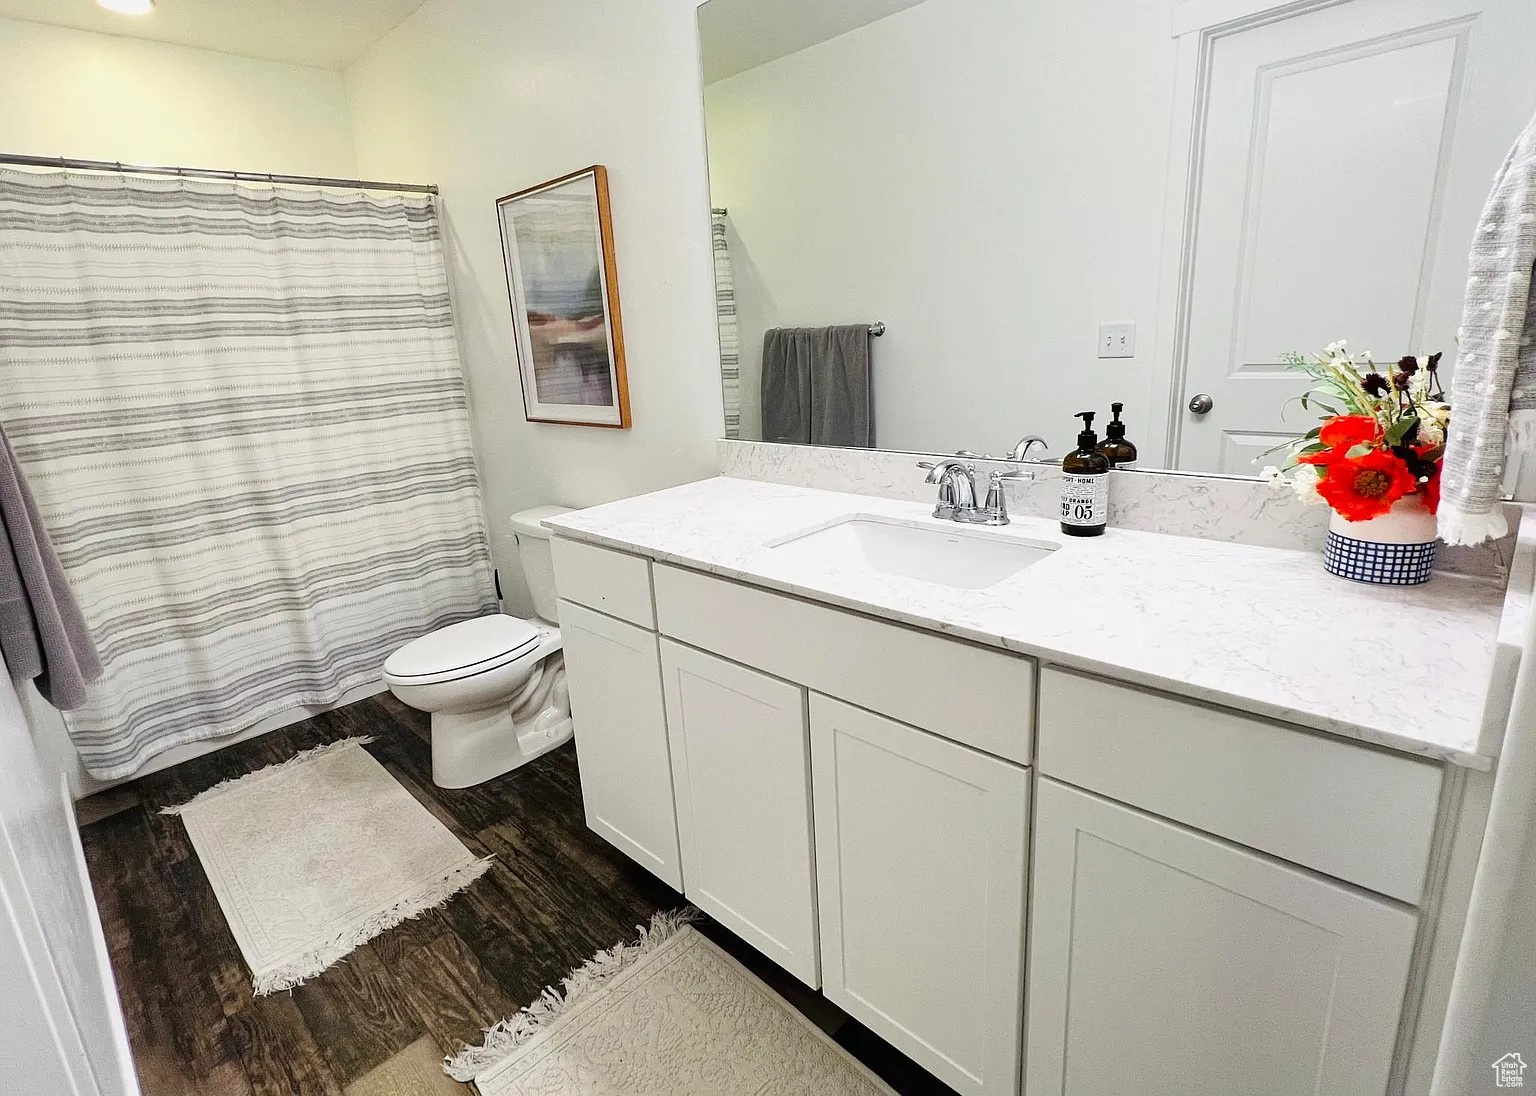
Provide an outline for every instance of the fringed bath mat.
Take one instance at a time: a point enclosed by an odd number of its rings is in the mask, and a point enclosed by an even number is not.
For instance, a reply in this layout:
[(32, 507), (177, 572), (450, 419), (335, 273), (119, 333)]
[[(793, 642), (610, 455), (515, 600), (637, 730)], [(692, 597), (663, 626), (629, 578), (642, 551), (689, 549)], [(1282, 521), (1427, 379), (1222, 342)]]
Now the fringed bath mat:
[(299, 985), (394, 925), (441, 904), (486, 871), (491, 861), (477, 858), (361, 747), (372, 739), (354, 737), (301, 753), (294, 758), (211, 788), (184, 805), (163, 812), (181, 816), (253, 978), (255, 994), (262, 995)]
[(474, 1083), (482, 1096), (693, 1096), (895, 1096), (893, 1091), (824, 1035), (771, 989), (686, 923), (689, 914), (659, 914), (637, 942), (600, 953), (565, 980), (562, 989), (547, 989), (537, 1002), (488, 1030), (483, 1046), (465, 1049), (445, 1066), (452, 1077)]

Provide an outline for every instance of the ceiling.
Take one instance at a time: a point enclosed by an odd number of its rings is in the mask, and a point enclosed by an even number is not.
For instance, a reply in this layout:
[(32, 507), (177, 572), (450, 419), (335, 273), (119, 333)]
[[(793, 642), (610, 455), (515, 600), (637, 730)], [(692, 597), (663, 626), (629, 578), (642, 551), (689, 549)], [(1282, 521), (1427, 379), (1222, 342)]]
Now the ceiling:
[(339, 71), (352, 63), (421, 5), (424, 0), (157, 0), (154, 12), (144, 16), (125, 16), (106, 11), (93, 0), (0, 0), (0, 16), (104, 33), (152, 40)]
[(709, 0), (698, 9), (705, 84), (712, 83), (814, 45), (919, 4), (924, 0)]

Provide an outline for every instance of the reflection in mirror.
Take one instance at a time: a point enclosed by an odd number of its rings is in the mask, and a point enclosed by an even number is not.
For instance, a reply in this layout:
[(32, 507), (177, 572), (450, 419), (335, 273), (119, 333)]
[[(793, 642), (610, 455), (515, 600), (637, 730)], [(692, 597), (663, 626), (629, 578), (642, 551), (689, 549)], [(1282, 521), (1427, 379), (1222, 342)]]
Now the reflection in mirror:
[(1527, 0), (1184, 0), (709, 0), (699, 10), (729, 436), (937, 452), (1009, 453), (1027, 435), (1041, 435), (1057, 458), (1072, 447), (1075, 412), (1120, 403), (1141, 464), (1252, 475), (1254, 457), (1317, 423), (1294, 399), (1307, 385), (1281, 358), (1343, 339), (1386, 360), (1443, 349), (1451, 373), (1471, 234), (1494, 172), (1535, 106), (1536, 5)]

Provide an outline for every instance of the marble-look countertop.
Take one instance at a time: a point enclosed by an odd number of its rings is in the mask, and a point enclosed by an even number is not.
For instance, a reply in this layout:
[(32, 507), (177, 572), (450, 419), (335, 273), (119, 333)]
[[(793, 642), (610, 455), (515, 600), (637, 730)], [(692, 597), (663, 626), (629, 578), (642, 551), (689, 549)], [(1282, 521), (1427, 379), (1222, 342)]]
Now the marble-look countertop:
[[(1500, 741), (1530, 598), (1510, 597), (1497, 582), (1440, 574), (1420, 588), (1372, 587), (1329, 576), (1316, 553), (1111, 528), (1097, 539), (1064, 537), (1054, 522), (1019, 516), (1001, 534), (1057, 546), (1051, 556), (984, 590), (962, 590), (876, 572), (780, 558), (768, 545), (851, 514), (883, 516), (955, 527), (932, 519), (926, 505), (723, 476), (578, 511), (545, 522), (559, 534), (1118, 679), (1459, 765), (1487, 769)], [(1517, 575), (1528, 580), (1535, 533), (1521, 537)]]

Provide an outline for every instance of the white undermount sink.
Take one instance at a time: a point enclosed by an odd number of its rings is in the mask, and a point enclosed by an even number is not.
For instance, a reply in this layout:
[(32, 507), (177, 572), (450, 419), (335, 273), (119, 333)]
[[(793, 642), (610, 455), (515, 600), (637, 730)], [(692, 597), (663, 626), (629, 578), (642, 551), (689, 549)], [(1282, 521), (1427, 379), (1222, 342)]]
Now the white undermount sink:
[(957, 525), (952, 528), (869, 515), (852, 515), (768, 544), (772, 557), (779, 562), (838, 568), (858, 568), (959, 589), (978, 590), (993, 586), (1052, 554), (1056, 546), (1002, 535), (993, 531)]

